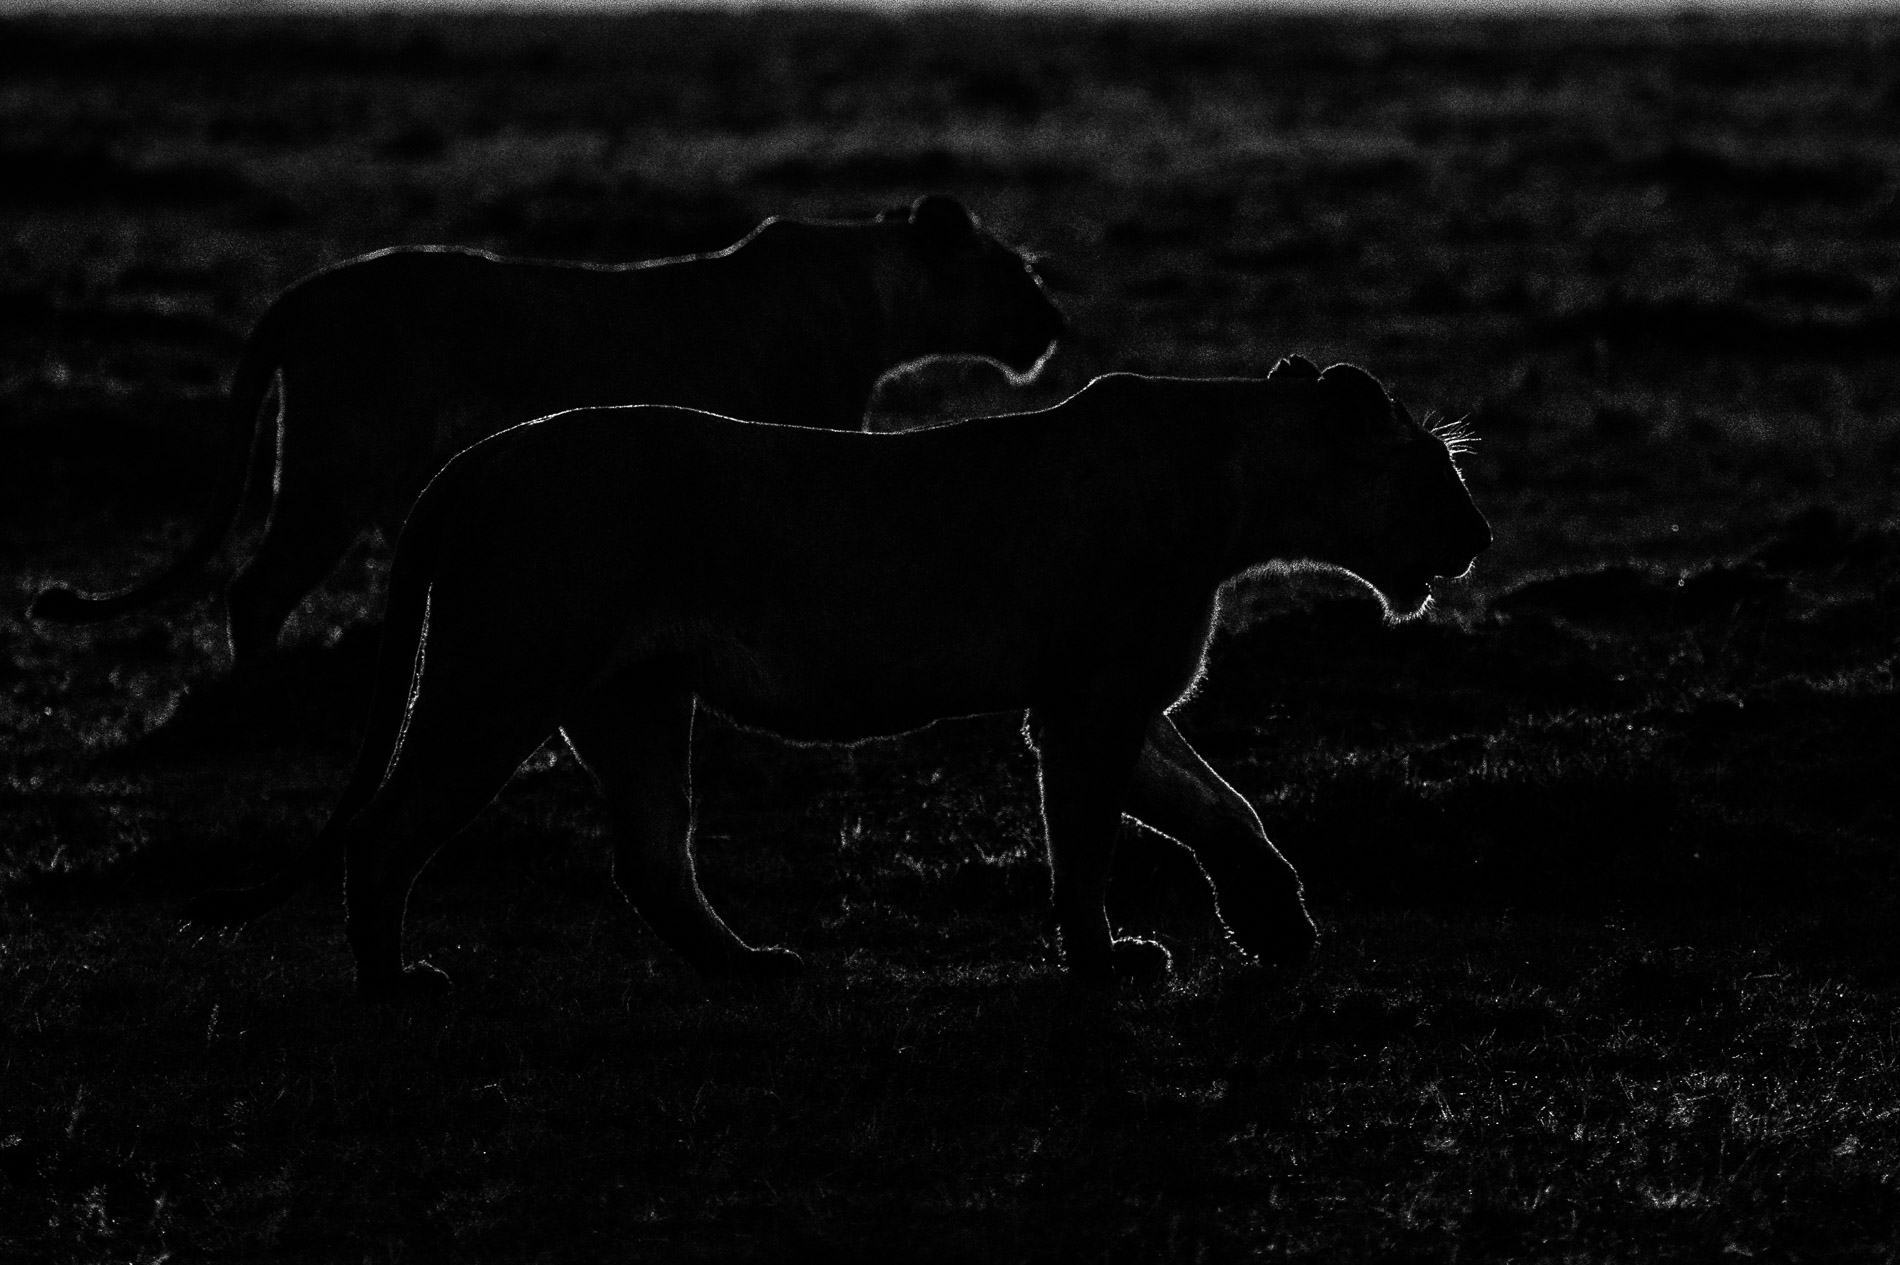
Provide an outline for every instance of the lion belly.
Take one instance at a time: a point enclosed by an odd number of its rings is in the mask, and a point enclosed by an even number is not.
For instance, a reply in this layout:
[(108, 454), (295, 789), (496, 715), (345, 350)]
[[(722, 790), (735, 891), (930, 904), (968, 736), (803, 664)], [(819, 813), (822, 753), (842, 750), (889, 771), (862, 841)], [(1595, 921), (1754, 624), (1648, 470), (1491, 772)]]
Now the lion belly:
[(922, 646), (913, 630), (902, 654), (872, 640), (829, 636), (796, 629), (796, 621), (764, 618), (754, 621), (669, 620), (662, 629), (633, 628), (614, 658), (634, 671), (642, 663), (663, 663), (678, 674), (702, 703), (740, 724), (801, 742), (851, 742), (909, 732), (942, 718), (1027, 708), (1035, 701), (1036, 679), (1022, 653), (997, 641), (933, 639)]

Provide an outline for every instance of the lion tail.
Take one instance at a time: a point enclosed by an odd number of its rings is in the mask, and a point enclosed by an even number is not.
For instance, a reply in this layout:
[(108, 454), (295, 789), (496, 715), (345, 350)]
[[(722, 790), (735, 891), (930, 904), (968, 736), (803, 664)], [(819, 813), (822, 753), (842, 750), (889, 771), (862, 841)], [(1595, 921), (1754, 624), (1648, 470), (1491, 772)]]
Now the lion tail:
[(282, 298), (267, 310), (245, 342), (224, 407), (224, 439), (214, 499), (192, 540), (163, 572), (122, 591), (101, 594), (83, 593), (62, 585), (49, 586), (38, 593), (28, 609), (29, 618), (56, 623), (91, 623), (142, 608), (197, 576), (226, 538), (242, 504), (252, 456), (281, 359), (286, 321)]
[(440, 540), (438, 501), (442, 498), (439, 479), (426, 489), (411, 511), (400, 536), (390, 574), (385, 617), (365, 731), (350, 779), (323, 829), (277, 874), (254, 887), (208, 891), (189, 901), (180, 915), (183, 921), (205, 928), (238, 927), (281, 905), (327, 867), (340, 873), (345, 830), (378, 791), (399, 747), (415, 676), (419, 672), (429, 609), (429, 588)]

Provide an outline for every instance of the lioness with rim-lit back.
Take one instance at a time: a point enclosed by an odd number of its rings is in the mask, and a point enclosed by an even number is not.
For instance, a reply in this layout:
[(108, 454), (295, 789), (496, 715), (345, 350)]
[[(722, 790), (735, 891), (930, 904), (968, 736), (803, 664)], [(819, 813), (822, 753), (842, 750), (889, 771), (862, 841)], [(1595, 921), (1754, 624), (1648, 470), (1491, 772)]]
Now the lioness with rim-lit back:
[(272, 419), (262, 407), (278, 381), (276, 488), (266, 533), (226, 595), (233, 655), (240, 667), (273, 649), (284, 620), (368, 527), (393, 538), (416, 494), (453, 453), (510, 425), (576, 406), (667, 403), (771, 423), (858, 430), (869, 395), (881, 374), (908, 361), (942, 353), (989, 357), (1021, 376), (1034, 373), (1064, 326), (1026, 259), (988, 233), (952, 198), (933, 196), (869, 222), (769, 220), (741, 242), (713, 255), (612, 266), (502, 259), (482, 252), (440, 247), (400, 248), (346, 262), (296, 284), (270, 307), (245, 344), (225, 410), (229, 436), (217, 502), (196, 537), (163, 573), (122, 593), (86, 596), (58, 586), (40, 593), (31, 613), (56, 622), (90, 622), (139, 608), (197, 575), (228, 535), (242, 501), (254, 431)]
[(423, 495), (398, 545), (368, 733), (350, 787), (319, 839), (273, 884), (199, 898), (187, 915), (205, 923), (237, 923), (281, 900), (320, 859), (344, 847), (349, 938), (366, 995), (435, 991), (446, 979), (424, 963), (405, 967), (399, 949), (406, 896), (427, 859), (497, 794), (523, 760), (558, 728), (608, 797), (618, 828), (615, 877), (628, 898), (663, 940), (707, 975), (771, 975), (799, 965), (788, 950), (748, 946), (709, 907), (694, 877), (689, 744), (697, 706), (797, 741), (850, 742), (968, 714), (1026, 709), (1038, 756), (1056, 918), (1068, 969), (1086, 979), (1160, 974), (1168, 961), (1159, 944), (1112, 936), (1103, 905), (1112, 845), (1123, 812), (1192, 849), (1213, 884), (1223, 925), (1240, 950), (1277, 963), (1302, 959), (1316, 940), (1295, 873), (1267, 840), (1251, 807), (1191, 750), (1166, 715), (1198, 679), (1224, 583), (1263, 564), (1291, 560), (1341, 568), (1366, 581), (1396, 618), (1427, 604), (1432, 577), (1461, 575), (1491, 539), (1442, 439), (1421, 427), (1363, 370), (1290, 359), (1265, 379), (1191, 380), (1108, 375), (1052, 409), (906, 434), (835, 434), (740, 422), (677, 409), (579, 410), (508, 430), (456, 457)]

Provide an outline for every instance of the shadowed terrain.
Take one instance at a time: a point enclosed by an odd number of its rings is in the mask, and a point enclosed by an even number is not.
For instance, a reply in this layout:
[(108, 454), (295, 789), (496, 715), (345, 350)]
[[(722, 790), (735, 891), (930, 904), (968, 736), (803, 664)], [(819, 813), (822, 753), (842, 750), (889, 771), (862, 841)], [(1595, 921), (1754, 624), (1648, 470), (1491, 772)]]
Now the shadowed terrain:
[[(1900, 20), (1451, 21), (1193, 20), (808, 13), (517, 20), (0, 21), (0, 1087), (0, 1257), (26, 1259), (1070, 1260), (1891, 1258), (1900, 1230), (1896, 913), (1900, 622)], [(459, 980), (449, 1003), (402, 1014), (353, 1000), (334, 880), (227, 943), (175, 930), (182, 898), (213, 878), (266, 872), (321, 824), (353, 756), (387, 552), (366, 544), (293, 619), (278, 663), (233, 681), (210, 588), (91, 630), (32, 626), (20, 612), (47, 581), (106, 588), (152, 572), (189, 536), (216, 466), (218, 401), (244, 333), (275, 292), (310, 269), (396, 242), (450, 242), (530, 255), (621, 261), (725, 246), (767, 214), (858, 215), (948, 191), (1031, 249), (1076, 328), (1035, 385), (1014, 388), (987, 366), (932, 364), (884, 384), (872, 424), (889, 427), (1052, 402), (1104, 370), (1260, 374), (1285, 351), (1367, 365), (1415, 410), (1470, 416), (1482, 441), (1462, 464), (1498, 542), (1425, 619), (1388, 629), (1369, 597), (1324, 576), (1260, 576), (1237, 587), (1183, 732), (1248, 797), (1303, 876), (1327, 941), (1310, 971), (1282, 977), (1242, 964), (1219, 940), (1205, 883), (1184, 852), (1129, 827), (1118, 850), (1111, 916), (1174, 951), (1168, 986), (1100, 995), (1066, 987), (1053, 960), (1032, 761), (1010, 717), (978, 718), (847, 751), (791, 747), (707, 721), (696, 776), (705, 883), (742, 935), (798, 948), (813, 970), (784, 992), (709, 990), (657, 945), (610, 888), (605, 818), (573, 760), (548, 747), (418, 885), (410, 941)]]

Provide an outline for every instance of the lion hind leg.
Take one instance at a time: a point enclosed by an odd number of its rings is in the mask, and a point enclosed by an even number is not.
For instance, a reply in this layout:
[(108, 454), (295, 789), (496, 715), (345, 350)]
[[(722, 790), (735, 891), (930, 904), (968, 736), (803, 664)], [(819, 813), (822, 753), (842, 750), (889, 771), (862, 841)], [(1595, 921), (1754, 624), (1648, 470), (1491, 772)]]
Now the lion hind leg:
[(344, 845), (348, 939), (356, 962), (359, 991), (368, 998), (437, 992), (446, 987), (446, 977), (425, 962), (405, 965), (402, 956), (403, 923), (409, 895), (421, 871), (444, 843), (469, 823), (505, 784), (521, 760), (494, 758), (438, 767), (425, 776), (392, 780), (346, 830)]
[(425, 413), (391, 401), (371, 405), (360, 398), (363, 383), (354, 378), (337, 381), (314, 369), (324, 358), (307, 349), (284, 366), (281, 428), (273, 497), (266, 525), (253, 554), (227, 589), (226, 604), (234, 661), (241, 667), (271, 653), (285, 622), (312, 590), (316, 589), (370, 527), (400, 521), (421, 488), (406, 483), (422, 465), (433, 471), (415, 433)]
[(692, 845), (695, 820), (690, 771), (694, 702), (690, 689), (658, 668), (627, 674), (590, 693), (586, 703), (561, 727), (572, 749), (590, 773), (608, 803), (615, 827), (614, 877), (624, 896), (658, 937), (704, 975), (716, 978), (769, 978), (793, 974), (803, 965), (788, 949), (748, 946), (712, 909), (697, 881)]
[(1029, 730), (1039, 758), (1042, 803), (1052, 881), (1052, 897), (1065, 963), (1073, 977), (1088, 982), (1153, 979), (1167, 975), (1170, 965), (1167, 949), (1154, 941), (1112, 934), (1105, 906), (1110, 867), (1132, 765), (1142, 742), (1143, 726), (1123, 716), (1083, 717), (1039, 711), (1030, 716)]
[(1297, 965), (1309, 956), (1319, 936), (1305, 905), (1299, 875), (1270, 842), (1252, 806), (1196, 753), (1165, 714), (1151, 728), (1136, 765), (1127, 803), (1129, 816), (1191, 850), (1213, 886), (1219, 918), (1235, 944), (1243, 951), (1274, 965)]
[(408, 898), (419, 874), (438, 850), (490, 803), (555, 726), (539, 723), (531, 708), (510, 706), (507, 699), (483, 698), (478, 691), (451, 688), (426, 670), (406, 730), (382, 785), (344, 832), (345, 887), (348, 939), (356, 962), (359, 991), (368, 998), (436, 993), (447, 987), (447, 978), (424, 962), (405, 967), (402, 955), (403, 922)]
[(367, 523), (327, 480), (313, 480), (309, 472), (286, 473), (272, 506), (266, 528), (253, 554), (230, 584), (225, 601), (234, 664), (241, 669), (274, 651), (282, 626), (307, 595), (322, 582), (363, 532)]

